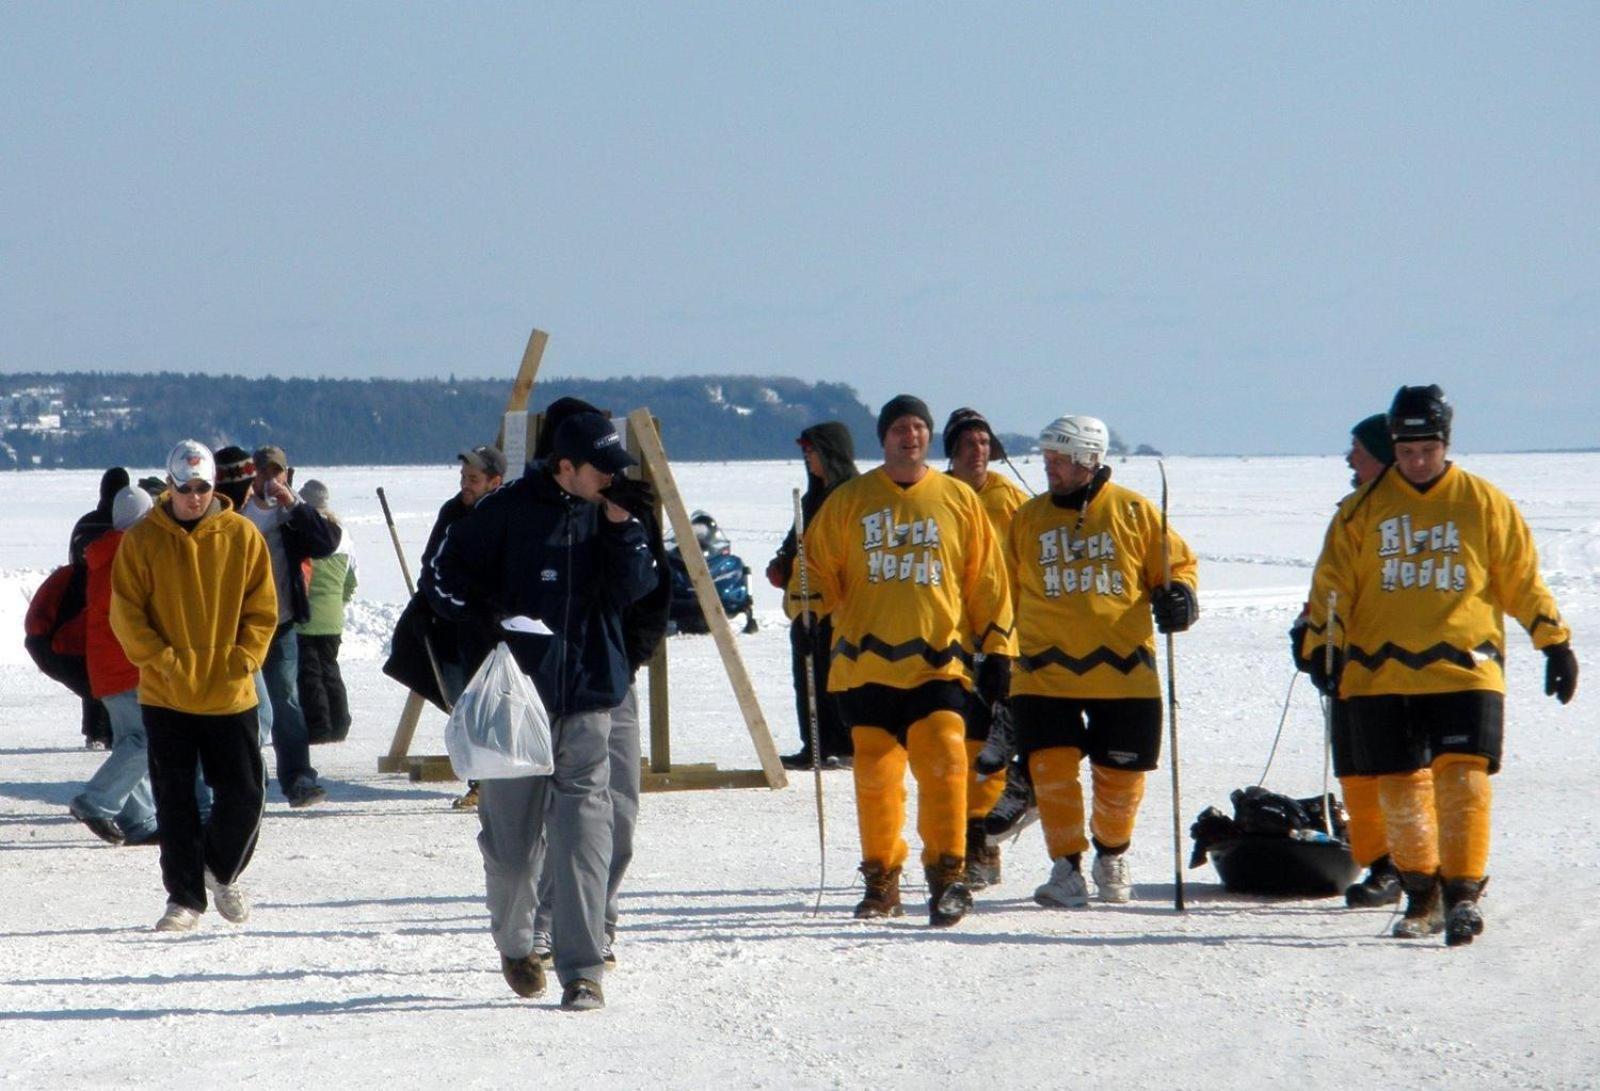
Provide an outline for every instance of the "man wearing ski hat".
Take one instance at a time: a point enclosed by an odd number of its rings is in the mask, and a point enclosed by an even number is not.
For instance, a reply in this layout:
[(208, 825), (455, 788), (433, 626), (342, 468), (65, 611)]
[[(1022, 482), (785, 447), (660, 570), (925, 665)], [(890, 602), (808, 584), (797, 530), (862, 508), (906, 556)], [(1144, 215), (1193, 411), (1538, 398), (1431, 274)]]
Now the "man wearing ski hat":
[[(1347, 812), (1347, 826), (1351, 855), (1357, 864), (1368, 869), (1366, 876), (1345, 889), (1346, 904), (1351, 907), (1372, 907), (1395, 903), (1402, 897), (1399, 877), (1389, 854), (1378, 793), (1378, 778), (1354, 773), (1348, 706), (1336, 696), (1332, 697), (1330, 735), (1333, 773), (1339, 780)], [(1366, 417), (1351, 428), (1351, 441), (1345, 462), (1352, 472), (1352, 486), (1358, 490), (1369, 484), (1393, 464), (1394, 456), (1385, 412)], [(1313, 671), (1311, 663), (1303, 658), (1308, 620), (1308, 606), (1290, 627), (1291, 653), (1300, 671)], [(1325, 654), (1325, 646), (1318, 645), (1318, 655)]]
[[(1028, 492), (1001, 473), (989, 471), (991, 459), (1006, 459), (1005, 449), (984, 416), (972, 407), (954, 410), (945, 425), (941, 442), (951, 475), (976, 491), (1003, 548), (1014, 514), (1029, 498)], [(970, 767), (967, 789), (968, 821), (965, 879), (974, 892), (1001, 880), (1000, 848), (989, 842), (984, 820), (1007, 786), (1008, 777), (1002, 769), (991, 775)], [(987, 743), (996, 715), (996, 704), (1005, 700), (1012, 662), (1005, 656), (979, 656), (975, 671), (975, 689), (966, 712), (968, 760), (974, 762)], [(1000, 709), (1001, 737), (1009, 733), (1008, 710)]]
[[(1030, 500), (1015, 515), (1005, 551), (1017, 599), (1018, 654), (1009, 693), (1020, 748), (1031, 773), (1053, 870), (1033, 896), (1042, 907), (1070, 909), (1088, 905), (1088, 887), (1081, 870), (1082, 854), (1094, 846), (1093, 876), (1100, 901), (1125, 904), (1134, 892), (1127, 857), (1148, 771), (1155, 769), (1160, 757), (1162, 706), (1152, 620), (1162, 633), (1186, 631), (1198, 617), (1196, 558), (1182, 538), (1164, 527), (1160, 509), (1143, 496), (1111, 481), (1111, 468), (1104, 464), (1110, 430), (1094, 416), (1066, 415), (1046, 425), (1039, 437), (1050, 491)], [(1087, 823), (1079, 771), (1085, 756), (1091, 764), (1092, 804)]]
[(252, 454), (255, 475), (241, 514), (256, 526), (268, 545), (278, 600), (279, 625), (262, 669), (272, 708), (272, 743), (275, 753), (279, 788), (292, 808), (303, 808), (325, 800), (327, 791), (317, 783), (317, 770), (311, 766), (309, 732), (298, 695), (299, 647), (295, 625), (310, 619), (310, 604), (305, 562), (332, 555), (338, 547), (342, 531), (312, 505), (305, 503), (289, 488), (292, 477), (288, 459), (281, 446), (265, 445)]
[(482, 781), (478, 808), (491, 928), (507, 984), (520, 996), (538, 996), (545, 988), (545, 973), (534, 950), (537, 846), (548, 820), (549, 840), (545, 865), (553, 880), (554, 968), (563, 986), (562, 1006), (570, 1011), (602, 1008), (604, 917), (614, 821), (608, 792), (610, 712), (624, 697), (631, 675), (623, 629), (623, 610), (658, 586), (658, 576), (641, 521), (605, 493), (619, 473), (634, 463), (608, 420), (596, 413), (577, 413), (556, 428), (550, 458), (530, 463), (527, 474), (480, 499), (470, 517), (451, 525), (420, 582), (436, 612), (488, 628), (499, 619), (517, 619), (511, 627), (494, 626), (535, 686), (551, 718), (555, 771), (551, 776)]
[(865, 895), (854, 911), (858, 919), (901, 915), (899, 878), (910, 849), (901, 835), (905, 819), (905, 774), (908, 764), (918, 785), (918, 820), (931, 926), (957, 924), (973, 903), (964, 879), (967, 824), (965, 722), (974, 653), (1009, 656), (1016, 652), (1010, 597), (998, 542), (982, 504), (972, 489), (926, 464), (933, 424), (925, 402), (902, 394), (886, 403), (877, 419), (884, 464), (834, 489), (804, 535), (808, 583), (819, 613), (830, 619), (834, 636), (828, 684), (853, 735), (855, 784)]
[(216, 487), (218, 492), (229, 499), (236, 511), (241, 511), (246, 500), (256, 472), (255, 465), (249, 452), (236, 445), (229, 445), (218, 449), (215, 454), (217, 477)]
[[(215, 468), (211, 452), (191, 439), (175, 446), (167, 460), (168, 490), (147, 516), (130, 526), (119, 543), (112, 566), (110, 624), (128, 659), (139, 669), (138, 698), (147, 737), (149, 766), (159, 831), (161, 872), (169, 901), (155, 928), (160, 931), (191, 931), (206, 908), (208, 889), (222, 917), (237, 924), (248, 917), (250, 905), (237, 880), (253, 854), (264, 803), (264, 774), (256, 719), (257, 691), (252, 676), (263, 664), (276, 628), (278, 609), (267, 544), (259, 533), (214, 493)], [(210, 815), (202, 826), (196, 794), (196, 771), (201, 764), (214, 797)]]
[[(1500, 490), (1447, 460), (1454, 411), (1437, 385), (1400, 387), (1386, 415), (1396, 466), (1343, 501), (1330, 526), (1313, 575), (1304, 656), (1320, 689), (1343, 698), (1349, 715), (1354, 774), (1376, 777), (1388, 844), (1407, 899), (1405, 914), (1393, 931), (1399, 939), (1444, 934), (1450, 947), (1469, 943), (1484, 929), (1479, 900), (1486, 880), (1491, 812), (1490, 776), (1499, 770), (1503, 750), (1505, 614), (1511, 613), (1546, 657), (1545, 691), (1566, 705), (1575, 693), (1579, 666), (1570, 645), (1571, 634), (1541, 577), (1533, 538), (1517, 507)], [(1334, 665), (1327, 670), (1325, 645), (1331, 630)]]

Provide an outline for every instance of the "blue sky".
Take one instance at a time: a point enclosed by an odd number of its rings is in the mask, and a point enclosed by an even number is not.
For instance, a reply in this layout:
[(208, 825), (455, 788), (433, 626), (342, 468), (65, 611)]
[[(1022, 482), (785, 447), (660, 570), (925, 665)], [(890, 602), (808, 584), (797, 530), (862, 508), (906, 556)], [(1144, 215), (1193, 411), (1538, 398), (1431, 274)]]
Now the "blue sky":
[(1185, 453), (1332, 451), (1403, 382), (1442, 382), (1457, 405), (1457, 447), (1476, 450), (1600, 445), (1594, 356), (1600, 333), (1600, 6), (1584, 5), (585, 5), (0, 3), (0, 371), (79, 369), (401, 377), (512, 376), (532, 325), (552, 332), (545, 375), (759, 373), (851, 382), (871, 406), (902, 390), (925, 396), (937, 416), (974, 404), (1004, 429), (1031, 432), (1062, 412), (1099, 414), (1126, 438)]

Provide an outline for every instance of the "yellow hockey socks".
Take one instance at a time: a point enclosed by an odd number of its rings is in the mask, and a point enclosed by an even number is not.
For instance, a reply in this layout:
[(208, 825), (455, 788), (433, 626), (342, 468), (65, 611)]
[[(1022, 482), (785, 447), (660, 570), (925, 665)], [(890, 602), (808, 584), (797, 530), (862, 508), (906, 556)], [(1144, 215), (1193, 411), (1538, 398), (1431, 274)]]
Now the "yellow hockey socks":
[(1351, 854), (1358, 865), (1365, 868), (1389, 852), (1383, 815), (1379, 795), (1378, 776), (1347, 776), (1338, 778), (1343, 791), (1347, 815)]
[(1379, 795), (1391, 857), (1398, 870), (1425, 875), (1434, 875), (1439, 867), (1438, 829), (1435, 811), (1433, 775), (1427, 768), (1408, 773), (1388, 774), (1379, 777)]
[(900, 869), (908, 854), (908, 847), (901, 835), (905, 816), (906, 791), (904, 781), (908, 753), (887, 730), (869, 726), (857, 726), (852, 729), (854, 760), (853, 770), (863, 862), (889, 869)]
[(964, 858), (966, 849), (967, 800), (966, 791), (970, 763), (964, 744), (965, 722), (959, 712), (940, 710), (912, 723), (907, 733), (910, 766), (918, 784), (918, 828), (922, 843), (922, 862), (926, 865), (937, 863), (944, 857)]
[(1109, 848), (1126, 847), (1131, 841), (1138, 810), (1144, 794), (1145, 773), (1137, 770), (1127, 770), (1092, 764), (1093, 804), (1091, 831), (1094, 837), (1100, 844)]
[(1444, 754), (1433, 761), (1432, 772), (1438, 817), (1440, 873), (1445, 882), (1456, 879), (1480, 880), (1485, 876), (1490, 846), (1490, 821), (1492, 794), (1487, 759), (1478, 755)]
[(1049, 855), (1052, 860), (1083, 852), (1089, 847), (1084, 827), (1084, 803), (1079, 774), (1083, 754), (1077, 747), (1052, 747), (1035, 751), (1030, 755), (1029, 764)]

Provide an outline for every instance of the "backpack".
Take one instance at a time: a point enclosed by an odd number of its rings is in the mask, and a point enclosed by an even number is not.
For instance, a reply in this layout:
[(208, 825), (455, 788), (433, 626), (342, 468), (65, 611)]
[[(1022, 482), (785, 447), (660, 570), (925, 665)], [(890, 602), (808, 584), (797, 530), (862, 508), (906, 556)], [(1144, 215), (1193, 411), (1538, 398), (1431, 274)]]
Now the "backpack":
[(32, 596), (25, 618), (25, 647), (42, 673), (66, 686), (81, 697), (90, 697), (86, 658), (86, 618), (85, 614), (87, 570), (83, 564), (68, 564), (54, 569)]

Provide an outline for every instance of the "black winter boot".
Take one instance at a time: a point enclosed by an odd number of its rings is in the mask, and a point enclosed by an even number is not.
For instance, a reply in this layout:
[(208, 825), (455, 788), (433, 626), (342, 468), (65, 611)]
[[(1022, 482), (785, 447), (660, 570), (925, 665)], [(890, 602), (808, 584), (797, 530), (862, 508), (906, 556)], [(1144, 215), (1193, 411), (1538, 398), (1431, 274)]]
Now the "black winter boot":
[(872, 861), (864, 861), (859, 867), (865, 886), (865, 895), (855, 909), (854, 914), (855, 919), (869, 919), (904, 916), (900, 897), (899, 880), (901, 873), (901, 867), (887, 868)]
[(947, 854), (925, 868), (929, 892), (930, 926), (937, 928), (951, 926), (959, 922), (973, 904), (972, 895), (963, 881), (964, 863), (962, 858)]
[(1353, 908), (1376, 907), (1398, 903), (1402, 894), (1398, 871), (1386, 853), (1373, 862), (1364, 878), (1345, 889), (1346, 906)]
[(967, 849), (964, 872), (964, 881), (969, 891), (976, 892), (1001, 881), (1001, 851), (999, 846), (989, 844), (983, 817), (968, 820), (967, 835)]
[(1405, 915), (1394, 927), (1393, 934), (1396, 938), (1420, 938), (1439, 934), (1444, 927), (1438, 875), (1400, 871), (1399, 881), (1407, 896)]
[(1445, 929), (1447, 946), (1453, 947), (1469, 944), (1483, 931), (1483, 918), (1478, 903), (1488, 880), (1454, 879), (1446, 881), (1443, 886), (1443, 898), (1447, 907)]

